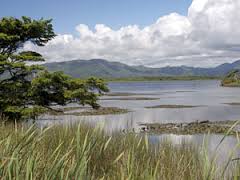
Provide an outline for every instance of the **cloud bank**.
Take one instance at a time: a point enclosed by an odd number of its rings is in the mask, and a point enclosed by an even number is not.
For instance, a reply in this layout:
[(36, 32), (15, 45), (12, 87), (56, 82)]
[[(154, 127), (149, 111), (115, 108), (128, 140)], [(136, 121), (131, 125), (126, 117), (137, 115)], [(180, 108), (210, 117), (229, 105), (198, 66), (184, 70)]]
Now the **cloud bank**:
[(172, 66), (178, 66), (182, 65), (204, 67), (216, 66), (225, 62), (232, 62), (240, 57), (240, 0), (194, 0), (188, 10), (188, 15), (184, 16), (174, 13), (161, 17), (153, 24), (142, 28), (136, 25), (131, 25), (123, 27), (117, 30), (114, 30), (103, 24), (97, 24), (94, 30), (90, 30), (88, 26), (80, 23), (76, 28), (78, 36), (74, 36), (70, 34), (61, 34), (48, 43), (45, 47), (36, 47), (29, 43), (25, 45), (24, 50), (35, 50), (43, 54), (48, 62), (73, 60), (76, 59), (90, 59), (99, 58), (106, 59), (110, 61), (117, 61), (131, 65), (144, 65), (153, 67)]

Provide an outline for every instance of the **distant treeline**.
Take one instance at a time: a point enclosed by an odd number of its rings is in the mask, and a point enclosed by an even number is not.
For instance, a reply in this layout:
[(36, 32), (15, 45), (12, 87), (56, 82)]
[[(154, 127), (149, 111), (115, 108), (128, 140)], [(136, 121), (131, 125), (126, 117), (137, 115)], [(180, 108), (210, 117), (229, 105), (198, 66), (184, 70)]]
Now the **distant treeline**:
[(159, 76), (157, 77), (131, 77), (115, 78), (105, 78), (106, 81), (111, 82), (129, 81), (160, 81), (183, 80), (189, 81), (194, 80), (219, 80), (223, 77), (218, 77), (202, 76)]

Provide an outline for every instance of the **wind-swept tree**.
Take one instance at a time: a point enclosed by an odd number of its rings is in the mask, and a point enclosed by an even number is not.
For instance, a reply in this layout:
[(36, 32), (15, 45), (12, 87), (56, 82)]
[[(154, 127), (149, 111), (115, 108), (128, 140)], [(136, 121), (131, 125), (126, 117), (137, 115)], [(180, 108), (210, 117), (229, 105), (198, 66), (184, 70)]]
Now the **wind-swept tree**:
[(44, 69), (44, 67), (35, 63), (35, 62), (44, 61), (42, 55), (36, 52), (21, 50), (26, 42), (30, 42), (38, 46), (43, 46), (50, 40), (55, 37), (51, 21), (42, 19), (38, 20), (33, 20), (27, 17), (23, 17), (19, 19), (11, 17), (7, 17), (0, 19), (0, 115), (12, 120), (18, 120), (22, 119), (33, 118), (47, 109), (51, 108), (52, 105), (66, 105), (69, 103), (75, 102), (84, 105), (89, 105), (96, 109), (100, 106), (97, 104), (98, 96), (105, 92), (109, 91), (102, 79), (91, 78), (87, 80), (74, 79), (71, 77), (66, 75), (62, 72), (57, 72), (51, 73)]

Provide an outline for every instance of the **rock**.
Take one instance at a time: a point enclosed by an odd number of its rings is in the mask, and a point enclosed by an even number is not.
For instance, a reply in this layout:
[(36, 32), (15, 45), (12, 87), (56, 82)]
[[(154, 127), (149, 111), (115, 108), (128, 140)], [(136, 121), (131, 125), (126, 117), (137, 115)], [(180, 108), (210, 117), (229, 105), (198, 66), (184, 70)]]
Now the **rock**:
[(146, 127), (143, 127), (142, 126), (141, 131), (145, 132), (146, 131)]
[(211, 122), (208, 120), (204, 120), (206, 121), (200, 121), (199, 124), (206, 124)]

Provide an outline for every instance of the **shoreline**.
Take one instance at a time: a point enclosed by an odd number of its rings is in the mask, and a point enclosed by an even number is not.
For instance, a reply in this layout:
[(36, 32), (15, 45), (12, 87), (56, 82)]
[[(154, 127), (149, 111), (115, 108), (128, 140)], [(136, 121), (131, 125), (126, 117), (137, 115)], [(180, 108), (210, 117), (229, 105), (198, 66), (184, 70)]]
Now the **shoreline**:
[(114, 78), (102, 78), (107, 82), (140, 82), (157, 81), (187, 81), (204, 80), (219, 80), (223, 79), (220, 77), (215, 77), (201, 76), (158, 76), (154, 77), (132, 77)]
[(198, 121), (187, 123), (140, 123), (139, 126), (141, 127), (140, 129), (142, 133), (148, 133), (156, 135), (165, 134), (187, 135), (204, 134), (218, 134), (233, 135), (238, 134), (240, 133), (239, 126), (240, 121), (211, 121), (208, 120), (204, 121)]

